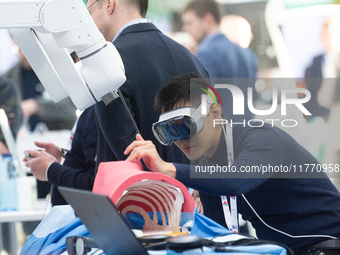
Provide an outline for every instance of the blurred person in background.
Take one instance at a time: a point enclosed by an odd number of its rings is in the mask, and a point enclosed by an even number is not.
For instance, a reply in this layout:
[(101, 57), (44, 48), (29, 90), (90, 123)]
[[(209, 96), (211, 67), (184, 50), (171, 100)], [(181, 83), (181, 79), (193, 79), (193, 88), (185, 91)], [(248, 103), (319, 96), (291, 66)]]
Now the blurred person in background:
[[(325, 46), (325, 54), (314, 59), (311, 69), (311, 77), (315, 78), (323, 78), (321, 79), (310, 79), (316, 83), (309, 83), (309, 85), (319, 86), (317, 97), (319, 105), (329, 110), (328, 123), (328, 137), (325, 144), (325, 152), (323, 160), (323, 163), (328, 164), (333, 164), (335, 166), (340, 164), (340, 86), (340, 16), (328, 18), (324, 24), (321, 35), (322, 40)], [(340, 176), (339, 172), (329, 173), (329, 176), (337, 188), (340, 190)], [(309, 86), (308, 89), (312, 89)]]
[(188, 49), (191, 53), (195, 55), (196, 54), (197, 46), (197, 42), (189, 33), (182, 31), (183, 24), (180, 12), (175, 12), (172, 14), (171, 25), (171, 31), (168, 35), (168, 36)]
[[(14, 138), (16, 138), (18, 130), (19, 131), (22, 119), (22, 115), (20, 105), (21, 100), (19, 91), (17, 86), (12, 82), (7, 80), (0, 77), (0, 109), (4, 110), (7, 116), (10, 127)], [(10, 153), (7, 147), (6, 141), (0, 127), (0, 155)]]
[(21, 94), (22, 99), (21, 106), (24, 117), (28, 119), (29, 129), (30, 131), (34, 131), (38, 123), (44, 122), (49, 130), (54, 130), (71, 129), (73, 126), (76, 119), (76, 115), (75, 113), (76, 109), (71, 100), (68, 98), (58, 103), (53, 102), (50, 98), (21, 50), (18, 51), (20, 61), (12, 68), (5, 72), (2, 76), (18, 84)]
[[(246, 96), (247, 94), (247, 87), (254, 87), (254, 80), (257, 70), (257, 59), (253, 52), (249, 49), (245, 49), (232, 42), (221, 32), (220, 28), (221, 14), (220, 5), (214, 0), (193, 0), (187, 4), (182, 13), (183, 25), (183, 30), (191, 35), (198, 42), (198, 48), (196, 52), (196, 56), (201, 62), (209, 74), (210, 78), (229, 78), (230, 83), (239, 87)], [(245, 119), (246, 121), (251, 119), (255, 116), (249, 110), (246, 106), (244, 115), (233, 115), (232, 110), (232, 100), (230, 92), (223, 90), (220, 94), (222, 101), (227, 103), (223, 104), (223, 111), (227, 120), (231, 119), (235, 122), (241, 122)], [(251, 78), (242, 81), (237, 78)]]
[(185, 47), (193, 54), (195, 55), (196, 53), (197, 47), (197, 43), (191, 35), (185, 32), (176, 32), (169, 34), (170, 39), (171, 38)]
[(326, 122), (328, 119), (330, 106), (335, 101), (337, 96), (333, 97), (332, 95), (334, 91), (334, 85), (331, 90), (327, 85), (320, 91), (323, 80), (323, 78), (336, 78), (336, 72), (334, 68), (336, 68), (336, 58), (338, 57), (340, 44), (339, 39), (335, 39), (340, 36), (340, 25), (339, 18), (330, 17), (323, 24), (320, 36), (322, 42), (324, 46), (324, 53), (314, 57), (310, 66), (305, 70), (305, 81), (306, 87), (311, 93), (311, 99), (303, 105), (312, 113), (312, 117), (316, 117), (318, 116), (323, 117)]
[(253, 39), (253, 35), (251, 29), (251, 27), (249, 23), (246, 19), (241, 16), (237, 15), (226, 15), (222, 17), (220, 25), (220, 29), (223, 34), (232, 42), (236, 44), (237, 44), (243, 48), (248, 48), (250, 44)]
[[(21, 99), (19, 90), (17, 86), (12, 82), (7, 80), (0, 77), (0, 109), (4, 110), (8, 119), (9, 125), (13, 135), (15, 139), (21, 126), (22, 116), (20, 105)], [(1, 223), (0, 230), (0, 235), (2, 238), (2, 242), (4, 247), (0, 247), (10, 253), (11, 249), (9, 240), (10, 236), (10, 227), (9, 223)], [(0, 155), (10, 153), (10, 152), (7, 146), (6, 139), (0, 127)]]

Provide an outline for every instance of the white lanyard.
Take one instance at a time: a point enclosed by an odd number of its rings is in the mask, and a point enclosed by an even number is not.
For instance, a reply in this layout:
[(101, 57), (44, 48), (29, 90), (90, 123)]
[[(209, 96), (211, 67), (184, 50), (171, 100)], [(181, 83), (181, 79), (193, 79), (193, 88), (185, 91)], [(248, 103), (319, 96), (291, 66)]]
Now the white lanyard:
[[(238, 218), (237, 205), (237, 201), (236, 196), (231, 196), (230, 199), (230, 207), (226, 196), (221, 196), (222, 206), (226, 223), (229, 230), (234, 233), (238, 233)], [(228, 167), (231, 167), (234, 161), (233, 145), (232, 128), (229, 123), (227, 126), (226, 131), (223, 125), (223, 131), (224, 133), (227, 146), (228, 160)]]

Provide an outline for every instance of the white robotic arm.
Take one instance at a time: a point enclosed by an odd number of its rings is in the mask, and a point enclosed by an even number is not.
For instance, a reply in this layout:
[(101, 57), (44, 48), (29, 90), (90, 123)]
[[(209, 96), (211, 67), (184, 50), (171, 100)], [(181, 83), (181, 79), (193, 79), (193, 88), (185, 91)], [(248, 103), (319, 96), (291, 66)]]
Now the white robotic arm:
[[(119, 54), (111, 42), (107, 42), (99, 31), (85, 6), (81, 0), (14, 0), (6, 1), (0, 0), (0, 28), (9, 28), (14, 39), (24, 54), (52, 99), (57, 102), (69, 96), (78, 109), (82, 110), (102, 100), (107, 104), (117, 97), (116, 90), (126, 81), (124, 66)], [(71, 52), (76, 52), (80, 60), (76, 65), (70, 57)]]

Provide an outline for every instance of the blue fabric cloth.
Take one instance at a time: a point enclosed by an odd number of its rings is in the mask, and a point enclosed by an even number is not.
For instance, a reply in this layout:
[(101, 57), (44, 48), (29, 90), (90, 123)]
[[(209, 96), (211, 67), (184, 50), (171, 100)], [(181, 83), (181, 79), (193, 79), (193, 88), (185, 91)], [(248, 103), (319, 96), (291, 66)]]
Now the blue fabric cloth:
[[(44, 219), (27, 241), (21, 251), (20, 255), (58, 255), (66, 251), (65, 241), (68, 236), (84, 236), (91, 237), (87, 229), (75, 215), (71, 207), (67, 205), (65, 206), (55, 206)], [(206, 216), (199, 214), (197, 209), (189, 216), (190, 220), (194, 215), (194, 224), (190, 234), (199, 236), (203, 238), (212, 237), (221, 234), (230, 233), (230, 231), (209, 219)], [(257, 245), (255, 246), (244, 246), (232, 247), (232, 249), (242, 251), (234, 254), (239, 255), (263, 253), (277, 255), (285, 255), (286, 253), (284, 248), (278, 245)], [(185, 253), (178, 253), (168, 250), (163, 253), (158, 251), (157, 254), (201, 254), (203, 250), (197, 249), (184, 252)], [(216, 254), (216, 252), (209, 248), (204, 247), (204, 254)], [(217, 254), (232, 254), (234, 253), (227, 253), (217, 252)], [(153, 254), (151, 250), (149, 254)], [(186, 218), (187, 214), (183, 217)]]
[[(122, 85), (120, 89), (123, 95), (137, 125), (144, 139), (153, 141), (161, 157), (167, 161), (185, 163), (190, 163), (185, 156), (179, 149), (174, 146), (168, 147), (163, 146), (157, 141), (152, 132), (152, 124), (158, 121), (160, 113), (153, 109), (156, 92), (168, 81), (175, 76), (187, 72), (195, 72), (204, 77), (208, 75), (201, 63), (185, 48), (160, 32), (153, 23), (142, 23), (132, 25), (124, 29), (118, 38), (113, 42), (121, 56), (125, 67), (127, 81)], [(126, 155), (123, 154), (127, 146), (135, 140), (136, 132), (120, 99), (119, 99), (106, 106), (103, 102), (97, 103), (95, 107), (98, 126), (98, 138), (97, 165), (101, 162), (126, 159)]]
[[(291, 235), (328, 235), (340, 237), (340, 195), (338, 191), (324, 173), (315, 173), (321, 178), (278, 178), (289, 174), (271, 173), (264, 175), (257, 173), (246, 173), (242, 176), (226, 173), (224, 178), (204, 178), (200, 179), (190, 178), (190, 165), (175, 164), (177, 169), (176, 179), (180, 181), (185, 185), (200, 191), (200, 197), (204, 207), (205, 215), (225, 227), (225, 223), (220, 195), (233, 196), (238, 196), (238, 210), (244, 220), (250, 221), (255, 229), (259, 239), (280, 242), (294, 249), (310, 247), (326, 238), (291, 238), (270, 229), (263, 224), (257, 217), (241, 195), (243, 194), (263, 220), (268, 224)], [(317, 160), (291, 137), (281, 129), (265, 124), (264, 126), (255, 128), (239, 126), (233, 126), (234, 156), (234, 165), (237, 173), (244, 166), (298, 166), (306, 164), (318, 164)], [(204, 165), (212, 165), (228, 166), (225, 138), (222, 134), (217, 150), (211, 158), (206, 158), (200, 163)], [(290, 177), (294, 177), (294, 173), (289, 173)]]
[(20, 255), (38, 255), (58, 255), (65, 251), (66, 251), (65, 241), (67, 237), (72, 236), (86, 236), (90, 237), (89, 232), (79, 219), (80, 218), (75, 217), (74, 212), (71, 206), (65, 205), (67, 206), (59, 206), (53, 207), (29, 238), (24, 245), (23, 249), (21, 250)]
[(223, 234), (230, 233), (232, 232), (204, 215), (200, 214), (197, 209), (196, 207), (195, 209), (195, 214), (194, 223), (190, 233), (190, 235), (193, 235), (198, 236), (204, 238), (210, 238)]
[[(220, 32), (216, 32), (205, 37), (200, 44), (196, 55), (208, 72), (211, 79), (212, 78), (228, 78), (225, 83), (235, 85), (240, 88), (244, 95), (246, 96), (248, 87), (253, 88), (253, 95), (255, 94), (254, 87), (257, 69), (257, 59), (254, 53), (249, 49), (245, 49), (231, 42), (225, 35)], [(232, 103), (233, 102), (231, 93), (225, 89), (218, 89), (217, 91), (221, 97), (222, 102), (223, 114), (230, 124), (230, 118), (235, 122), (240, 122), (240, 121), (253, 119), (254, 115), (249, 110), (246, 101), (244, 106), (245, 111), (245, 115), (233, 115), (232, 108), (233, 110)]]
[(62, 165), (58, 163), (53, 163), (48, 170), (48, 180), (53, 186), (51, 199), (52, 205), (62, 205), (67, 203), (57, 189), (58, 186), (63, 186), (86, 190), (92, 190), (94, 182), (95, 168), (95, 162), (97, 143), (97, 132), (94, 111), (94, 106), (91, 106), (82, 113), (78, 120), (76, 130), (73, 137), (72, 142), (71, 150), (66, 154), (64, 163)]

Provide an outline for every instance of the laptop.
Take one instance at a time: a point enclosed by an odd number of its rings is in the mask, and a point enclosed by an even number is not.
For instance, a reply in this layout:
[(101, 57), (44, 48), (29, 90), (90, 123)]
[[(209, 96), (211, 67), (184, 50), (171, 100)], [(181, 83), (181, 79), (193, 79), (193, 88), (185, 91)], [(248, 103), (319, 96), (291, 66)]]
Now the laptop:
[(73, 208), (77, 216), (87, 228), (89, 232), (95, 240), (100, 249), (104, 251), (106, 255), (125, 254), (130, 254), (134, 255), (136, 254), (147, 255), (147, 252), (132, 231), (108, 196), (94, 193), (88, 191), (62, 187), (58, 187), (58, 189), (65, 199)]

